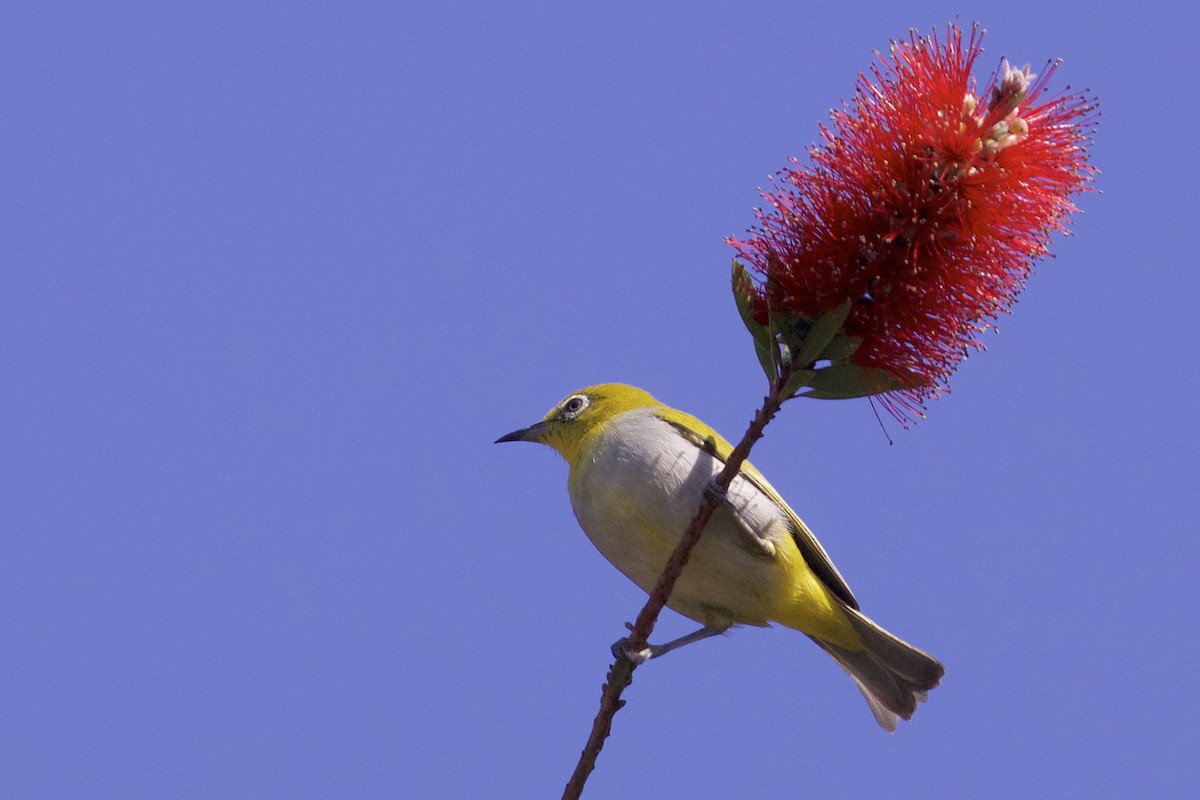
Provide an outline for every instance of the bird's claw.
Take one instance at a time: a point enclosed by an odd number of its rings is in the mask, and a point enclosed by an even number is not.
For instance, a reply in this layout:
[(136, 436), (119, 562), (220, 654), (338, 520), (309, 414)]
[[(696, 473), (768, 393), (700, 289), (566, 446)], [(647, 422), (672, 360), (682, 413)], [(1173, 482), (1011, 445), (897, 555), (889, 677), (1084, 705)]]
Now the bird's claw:
[(629, 641), (628, 638), (623, 638), (613, 643), (611, 647), (611, 651), (615, 658), (624, 658), (630, 661), (633, 665), (637, 666), (642, 664), (654, 656), (653, 648), (649, 646), (639, 651), (634, 651), (630, 649), (628, 645)]

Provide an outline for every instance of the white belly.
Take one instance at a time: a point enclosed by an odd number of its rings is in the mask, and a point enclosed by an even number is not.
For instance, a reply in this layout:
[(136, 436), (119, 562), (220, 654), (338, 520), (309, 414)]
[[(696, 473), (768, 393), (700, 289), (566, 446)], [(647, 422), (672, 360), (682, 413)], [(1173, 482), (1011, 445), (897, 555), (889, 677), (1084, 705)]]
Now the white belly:
[[(573, 507), (581, 527), (599, 550), (616, 567), (648, 593), (654, 587), (669, 556), (700, 505), (704, 490), (723, 465), (647, 409), (637, 409), (618, 416), (581, 457), (570, 475), (569, 488)], [(729, 489), (727, 502), (713, 516), (672, 594), (669, 607), (702, 623), (719, 626), (738, 623), (764, 625), (792, 594), (788, 564), (800, 559), (782, 511), (750, 481), (739, 474)]]

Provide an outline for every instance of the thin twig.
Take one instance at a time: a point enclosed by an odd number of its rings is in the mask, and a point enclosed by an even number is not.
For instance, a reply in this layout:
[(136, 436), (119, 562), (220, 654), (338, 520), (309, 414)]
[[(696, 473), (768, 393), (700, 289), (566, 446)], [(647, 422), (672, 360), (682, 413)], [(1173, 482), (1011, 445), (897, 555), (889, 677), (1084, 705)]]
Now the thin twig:
[[(784, 374), (772, 383), (770, 393), (764, 400), (742, 439), (726, 459), (724, 467), (713, 481), (721, 492), (706, 491), (700, 505), (668, 561), (646, 604), (639, 614), (628, 638), (627, 650), (636, 652), (646, 647), (656, 622), (706, 525), (746, 459), (755, 442), (762, 437), (765, 427), (779, 410), (784, 400), (782, 394), (788, 375)], [(610, 667), (602, 691), (600, 707), (587, 742), (562, 796), (564, 800), (578, 800), (611, 728), (613, 717), (626, 703), (620, 698), (625, 688), (630, 685), (636, 664), (621, 654)]]

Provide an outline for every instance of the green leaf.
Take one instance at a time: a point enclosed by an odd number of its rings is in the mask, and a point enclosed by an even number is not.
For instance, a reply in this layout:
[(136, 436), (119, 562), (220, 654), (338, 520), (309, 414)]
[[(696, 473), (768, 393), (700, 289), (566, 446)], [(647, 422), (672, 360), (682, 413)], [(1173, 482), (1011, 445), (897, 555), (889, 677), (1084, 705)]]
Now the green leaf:
[(800, 388), (808, 385), (816, 373), (814, 370), (804, 369), (800, 369), (792, 372), (787, 381), (784, 387), (783, 394), (784, 399), (792, 398)]
[(856, 352), (863, 342), (863, 338), (859, 336), (850, 336), (839, 332), (825, 348), (819, 356), (830, 360), (835, 363), (847, 361)]
[(834, 392), (828, 392), (814, 389), (803, 393), (800, 397), (809, 399), (828, 400), (853, 399), (856, 397)]
[(852, 363), (841, 363), (817, 371), (809, 385), (814, 392), (818, 392), (829, 398), (848, 398), (864, 396), (871, 393), (867, 389), (862, 368)]
[(865, 370), (854, 363), (840, 363), (817, 371), (808, 384), (812, 389), (800, 396), (816, 399), (849, 399), (905, 389), (905, 385), (885, 370), (879, 369)]
[(755, 338), (754, 342), (757, 357), (764, 372), (769, 382), (773, 382), (776, 377), (778, 369), (778, 352), (776, 347), (770, 342)]
[(774, 381), (777, 374), (779, 358), (775, 338), (768, 327), (757, 322), (752, 314), (753, 300), (758, 293), (751, 278), (743, 266), (735, 259), (732, 265), (732, 287), (739, 314), (745, 326), (753, 338), (757, 357), (769, 381)]
[(847, 300), (835, 308), (828, 311), (813, 323), (808, 330), (794, 362), (798, 366), (807, 367), (823, 357), (833, 359), (824, 352), (841, 331), (851, 309), (851, 301)]

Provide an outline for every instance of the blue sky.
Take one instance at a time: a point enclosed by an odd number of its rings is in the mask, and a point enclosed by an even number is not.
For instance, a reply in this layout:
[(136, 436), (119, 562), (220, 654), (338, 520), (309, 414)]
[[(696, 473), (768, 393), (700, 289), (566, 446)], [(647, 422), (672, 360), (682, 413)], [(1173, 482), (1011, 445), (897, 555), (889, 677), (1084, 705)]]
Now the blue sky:
[[(744, 630), (682, 650), (638, 672), (587, 797), (1186, 797), (1196, 784), (1197, 540), (1196, 200), (1193, 12), (1160, 5), (874, 3), (247, 4), (9, 4), (0, 14), (0, 310), (0, 789), (2, 797), (557, 797), (586, 738), (613, 642), (645, 597), (597, 554), (574, 523), (565, 491), (566, 466), (548, 450), (491, 441), (534, 420), (571, 389), (605, 380), (635, 383), (736, 438), (759, 402), (763, 379), (728, 292), (729, 236), (746, 230), (766, 177), (817, 137), (817, 126), (889, 40), (960, 18), (988, 28), (981, 67), (1065, 58), (1055, 84), (1091, 88), (1103, 106), (1092, 162), (1103, 171), (1069, 238), (1059, 240), (1015, 309), (913, 430), (882, 434), (867, 402), (792, 402), (772, 425), (753, 459), (818, 534), (872, 618), (943, 659), (948, 676), (914, 720), (891, 737), (879, 731), (854, 687), (827, 657), (794, 631)], [(666, 614), (659, 639), (692, 626)]]

